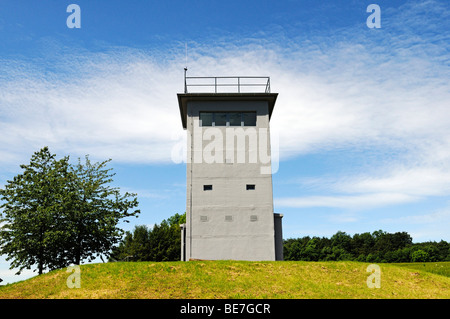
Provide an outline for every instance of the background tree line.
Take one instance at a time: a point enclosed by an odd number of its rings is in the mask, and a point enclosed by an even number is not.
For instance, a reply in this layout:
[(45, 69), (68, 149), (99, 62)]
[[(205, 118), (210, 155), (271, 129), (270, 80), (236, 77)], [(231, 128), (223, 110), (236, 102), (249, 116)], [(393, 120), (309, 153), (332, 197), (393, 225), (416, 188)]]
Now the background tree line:
[(144, 225), (135, 226), (133, 232), (127, 231), (119, 245), (113, 248), (109, 261), (179, 261), (181, 252), (181, 233), (180, 224), (186, 223), (186, 215), (175, 214), (166, 220), (163, 220), (160, 224), (156, 224), (151, 228)]
[[(444, 241), (436, 242), (412, 243), (412, 237), (406, 232), (387, 233), (381, 230), (370, 233), (356, 234), (352, 236), (340, 231), (335, 234), (330, 238), (320, 237), (312, 237), (292, 238), (284, 240), (284, 260), (297, 261), (336, 261), (343, 260), (367, 262), (405, 262), (450, 261), (450, 244)], [(180, 261), (180, 247), (181, 243), (180, 224), (185, 223), (186, 219), (185, 215), (176, 214), (150, 229), (143, 225), (135, 227), (133, 231), (127, 231), (120, 244), (112, 249), (111, 260), (116, 261)]]
[(320, 237), (306, 237), (284, 240), (284, 260), (291, 260), (316, 261), (334, 261), (343, 260), (367, 262), (386, 262), (390, 263), (399, 262), (427, 262), (450, 261), (450, 244), (445, 241), (435, 242), (412, 243), (412, 238), (408, 233), (404, 232), (389, 233), (379, 230), (372, 233), (368, 232), (351, 236), (343, 232), (339, 231), (330, 238)]

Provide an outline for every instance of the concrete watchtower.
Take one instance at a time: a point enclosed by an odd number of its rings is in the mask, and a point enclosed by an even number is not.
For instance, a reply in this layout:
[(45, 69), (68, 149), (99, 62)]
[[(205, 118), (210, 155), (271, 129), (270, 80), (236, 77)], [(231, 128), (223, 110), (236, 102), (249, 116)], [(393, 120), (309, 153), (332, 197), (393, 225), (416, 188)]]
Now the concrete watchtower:
[(283, 253), (281, 215), (273, 212), (270, 135), (269, 123), (278, 94), (270, 92), (270, 79), (266, 77), (185, 77), (185, 92), (178, 94), (179, 107), (183, 129), (187, 129), (187, 191), (186, 224), (182, 225), (182, 237), (181, 260), (203, 259), (210, 260), (226, 259), (241, 260), (283, 260)]

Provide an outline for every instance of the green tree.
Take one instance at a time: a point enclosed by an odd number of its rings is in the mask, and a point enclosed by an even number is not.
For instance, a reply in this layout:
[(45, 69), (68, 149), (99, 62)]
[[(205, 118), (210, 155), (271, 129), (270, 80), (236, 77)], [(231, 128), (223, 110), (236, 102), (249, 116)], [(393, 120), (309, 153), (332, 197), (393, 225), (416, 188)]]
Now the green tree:
[[(446, 261), (450, 260), (450, 244), (442, 240), (438, 243), (434, 242), (417, 243), (413, 244), (411, 236), (405, 232), (388, 233), (380, 230), (371, 233), (356, 234), (352, 237), (341, 231), (339, 231), (329, 239), (316, 237), (291, 238), (284, 240), (284, 256), (285, 260), (316, 260), (320, 261), (337, 260), (354, 260), (364, 262), (410, 262), (414, 259), (419, 260), (436, 261)], [(421, 250), (422, 252), (412, 255), (416, 250)]]
[(301, 248), (300, 240), (298, 239), (288, 238), (290, 239), (284, 240), (283, 253), (284, 251), (284, 260), (289, 261), (301, 260), (300, 259), (299, 253)]
[(412, 244), (412, 239), (408, 233), (404, 232), (398, 232), (393, 234), (389, 233), (382, 233), (382, 235), (380, 230), (380, 235), (377, 236), (375, 240), (375, 249), (383, 253), (391, 252), (405, 247)]
[(134, 228), (133, 232), (127, 231), (118, 246), (112, 248), (112, 252), (110, 256), (110, 261), (146, 261), (150, 260), (150, 233), (148, 228), (144, 225), (139, 225)]
[(149, 230), (146, 225), (136, 226), (132, 232), (127, 231), (122, 241), (117, 246), (113, 247), (110, 257), (110, 261), (118, 261), (122, 260), (133, 261), (175, 261), (180, 260), (181, 234), (180, 224), (186, 223), (185, 214), (181, 215), (177, 213), (166, 220), (163, 220), (160, 224), (156, 224)]
[(319, 258), (320, 250), (318, 249), (320, 238), (316, 237), (314, 237), (310, 240), (309, 240), (305, 247), (303, 251), (304, 256), (303, 260), (312, 261), (317, 261)]
[(428, 253), (420, 249), (415, 251), (414, 251), (411, 256), (412, 261), (415, 262), (425, 262), (429, 261), (429, 257)]
[(62, 207), (63, 187), (60, 181), (63, 173), (68, 168), (68, 157), (59, 161), (55, 160), (55, 156), (50, 153), (47, 147), (33, 154), (29, 165), (20, 165), (24, 172), (16, 176), (5, 185), (4, 189), (0, 189), (0, 198), (4, 203), (0, 206), (3, 210), (2, 217), (3, 226), (0, 231), (0, 254), (7, 255), (6, 261), (12, 260), (10, 268), (19, 268), (18, 275), (24, 269), (31, 269), (32, 265), (37, 265), (38, 274), (42, 274), (43, 270), (47, 268), (53, 269), (57, 267), (56, 249), (59, 245), (61, 234), (60, 230), (55, 229)]
[(123, 233), (116, 225), (123, 218), (137, 215), (139, 210), (128, 212), (138, 205), (136, 195), (127, 193), (122, 196), (117, 188), (113, 188), (107, 185), (112, 181), (110, 170), (105, 168), (107, 161), (101, 163), (91, 164), (87, 156), (85, 166), (80, 162), (75, 166), (69, 165), (69, 156), (57, 161), (55, 155), (50, 153), (48, 146), (33, 154), (29, 165), (21, 165), (23, 172), (6, 183), (4, 189), (0, 189), (0, 198), (3, 202), (1, 217), (2, 226), (0, 230), (0, 254), (6, 254), (11, 268), (19, 268), (18, 274), (24, 269), (30, 269), (36, 265), (39, 275), (46, 269), (54, 269), (64, 267), (71, 263), (77, 264), (86, 259), (92, 259), (108, 252), (113, 245), (119, 241)]
[[(374, 251), (373, 246), (374, 248), (375, 241), (374, 237), (368, 232), (360, 234), (355, 234), (352, 239), (353, 253), (355, 256), (366, 256), (370, 253)], [(362, 257), (357, 258), (362, 259)]]
[(178, 214), (178, 213), (172, 216), (166, 220), (169, 226), (169, 240), (170, 244), (167, 250), (167, 256), (168, 260), (174, 261), (180, 259), (181, 235), (181, 229), (180, 225), (186, 222), (186, 214)]
[(138, 215), (140, 210), (131, 210), (139, 205), (135, 194), (126, 193), (122, 196), (119, 188), (110, 186), (114, 175), (106, 166), (110, 160), (92, 164), (87, 155), (84, 164), (79, 160), (77, 165), (71, 166), (70, 173), (71, 181), (67, 183), (69, 195), (65, 204), (66, 225), (64, 228), (67, 232), (65, 242), (67, 250), (66, 259), (68, 263), (80, 264), (81, 261), (86, 259), (91, 260), (109, 251), (121, 239), (123, 232), (117, 225), (123, 219), (128, 222), (125, 218)]
[(333, 260), (350, 260), (354, 257), (351, 255), (352, 247), (352, 237), (344, 232), (340, 231), (339, 230), (336, 234), (331, 237), (331, 241), (332, 249), (334, 255), (336, 259)]

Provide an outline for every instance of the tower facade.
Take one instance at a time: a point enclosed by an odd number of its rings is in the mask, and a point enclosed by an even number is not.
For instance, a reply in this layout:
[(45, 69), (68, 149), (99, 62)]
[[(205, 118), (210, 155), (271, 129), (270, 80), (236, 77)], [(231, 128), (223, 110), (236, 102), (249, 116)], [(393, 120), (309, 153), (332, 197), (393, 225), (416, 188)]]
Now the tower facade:
[[(216, 78), (185, 78), (185, 93), (178, 94), (179, 108), (183, 127), (187, 132), (187, 183), (186, 224), (182, 226), (181, 260), (201, 259), (210, 260), (226, 259), (239, 260), (282, 260), (282, 246), (281, 221), (282, 215), (273, 213), (270, 131), (270, 120), (278, 94), (270, 92), (270, 78), (258, 78), (234, 77)], [(204, 91), (207, 87), (210, 92), (191, 92), (196, 88)], [(245, 90), (252, 88), (253, 92), (241, 92)], [(224, 88), (229, 92), (220, 92)], [(263, 87), (263, 92), (256, 92)], [(195, 83), (190, 86), (189, 81)]]

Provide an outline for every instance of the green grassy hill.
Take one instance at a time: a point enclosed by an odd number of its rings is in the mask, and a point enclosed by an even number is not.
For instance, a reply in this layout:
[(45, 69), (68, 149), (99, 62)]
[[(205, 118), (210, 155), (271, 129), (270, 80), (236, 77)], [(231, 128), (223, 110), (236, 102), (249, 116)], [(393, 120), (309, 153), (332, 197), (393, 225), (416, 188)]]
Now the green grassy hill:
[(397, 264), (378, 264), (381, 268), (381, 288), (368, 288), (366, 282), (369, 273), (365, 271), (369, 263), (347, 262), (257, 262), (230, 261), (193, 261), (189, 262), (143, 262), (91, 264), (81, 266), (81, 288), (68, 289), (66, 282), (69, 275), (65, 269), (55, 271), (20, 282), (0, 287), (0, 298), (185, 298), (351, 298), (450, 298), (450, 262), (443, 263)]

